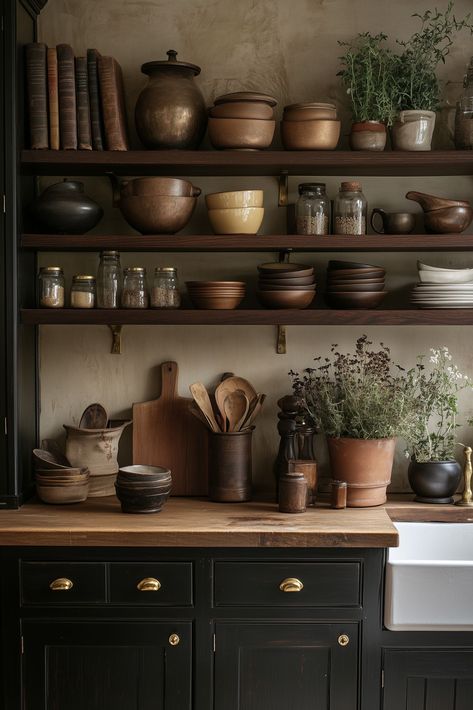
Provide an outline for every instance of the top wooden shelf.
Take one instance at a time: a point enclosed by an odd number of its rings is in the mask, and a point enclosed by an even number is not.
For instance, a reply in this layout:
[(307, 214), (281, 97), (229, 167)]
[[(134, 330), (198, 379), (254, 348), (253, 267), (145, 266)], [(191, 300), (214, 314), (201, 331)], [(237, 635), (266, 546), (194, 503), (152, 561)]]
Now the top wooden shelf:
[(21, 169), (24, 174), (65, 176), (70, 175), (99, 175), (109, 172), (122, 175), (248, 175), (278, 175), (284, 171), (294, 175), (375, 175), (380, 176), (473, 175), (473, 151), (385, 152), (321, 151), (205, 151), (73, 151), (25, 150), (21, 153)]

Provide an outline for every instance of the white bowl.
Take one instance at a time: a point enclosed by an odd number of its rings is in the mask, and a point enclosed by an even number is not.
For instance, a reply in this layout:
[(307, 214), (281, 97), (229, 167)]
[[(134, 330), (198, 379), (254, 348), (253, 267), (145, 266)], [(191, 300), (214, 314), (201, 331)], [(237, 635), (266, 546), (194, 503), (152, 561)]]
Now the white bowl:
[(264, 208), (247, 207), (245, 208), (217, 209), (212, 209), (208, 211), (209, 218), (213, 229), (216, 234), (224, 235), (243, 234), (256, 235), (262, 223), (264, 215)]
[(450, 272), (454, 273), (465, 272), (471, 272), (473, 275), (473, 269), (457, 268), (453, 268), (437, 267), (424, 264), (419, 260), (417, 263), (418, 270), (428, 271), (441, 272)]
[(442, 284), (454, 284), (473, 283), (473, 269), (466, 269), (462, 270), (429, 271), (419, 270), (419, 279), (421, 283)]

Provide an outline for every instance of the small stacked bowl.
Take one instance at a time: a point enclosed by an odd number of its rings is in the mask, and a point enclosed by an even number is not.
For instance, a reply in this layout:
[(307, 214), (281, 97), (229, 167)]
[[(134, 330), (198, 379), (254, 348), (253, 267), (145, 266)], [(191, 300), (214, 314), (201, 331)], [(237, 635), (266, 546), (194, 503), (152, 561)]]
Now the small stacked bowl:
[(277, 103), (276, 99), (265, 94), (244, 91), (227, 94), (216, 98), (213, 106), (209, 111), (208, 132), (211, 143), (216, 149), (257, 150), (268, 148), (272, 142), (275, 130), (274, 107)]
[(230, 235), (239, 234), (256, 235), (262, 223), (264, 215), (264, 209), (263, 205), (264, 195), (263, 190), (244, 190), (240, 191), (223, 192), (208, 194), (205, 198), (210, 222), (215, 233), (221, 235)]
[(259, 274), (257, 296), (260, 302), (265, 306), (271, 308), (300, 309), (307, 308), (313, 301), (316, 291), (314, 268), (309, 266), (289, 263), (270, 262), (258, 266)]
[(381, 304), (387, 294), (385, 290), (385, 268), (373, 265), (333, 260), (328, 263), (326, 292), (325, 296), (327, 304), (334, 308), (375, 308)]
[(284, 148), (288, 150), (334, 150), (337, 146), (340, 136), (341, 122), (338, 118), (336, 105), (330, 103), (309, 102), (289, 105), (284, 108), (283, 118), (281, 122), (281, 137)]
[(473, 308), (473, 269), (449, 269), (427, 265), (418, 261), (419, 282), (412, 291), (411, 298), (411, 304), (417, 307), (438, 309), (447, 308)]
[(189, 296), (195, 308), (201, 309), (218, 310), (231, 310), (235, 309), (239, 306), (245, 295), (246, 286), (244, 282), (234, 281), (190, 281), (186, 283)]
[(172, 479), (171, 472), (168, 468), (143, 465), (134, 465), (120, 468), (115, 486), (117, 497), (121, 504), (122, 512), (129, 513), (159, 513), (169, 497), (172, 486)]
[(82, 502), (87, 499), (89, 487), (89, 472), (87, 468), (75, 468), (58, 462), (57, 458), (46, 450), (34, 449), (33, 454), (37, 495), (43, 502), (51, 504), (65, 504)]

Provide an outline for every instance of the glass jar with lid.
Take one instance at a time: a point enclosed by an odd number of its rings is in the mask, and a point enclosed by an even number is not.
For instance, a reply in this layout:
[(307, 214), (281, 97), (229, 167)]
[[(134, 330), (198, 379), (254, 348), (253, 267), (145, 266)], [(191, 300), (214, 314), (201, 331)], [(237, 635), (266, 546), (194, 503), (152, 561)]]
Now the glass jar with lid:
[(454, 141), (456, 149), (465, 150), (469, 150), (473, 149), (473, 57), (472, 57), (463, 83), (464, 89), (456, 108)]
[(120, 261), (120, 256), (118, 251), (102, 251), (100, 258), (100, 262), (97, 275), (96, 294), (97, 307), (103, 309), (119, 308), (123, 283), (122, 272)]
[(124, 280), (121, 301), (122, 308), (130, 309), (147, 308), (149, 300), (146, 279), (146, 269), (143, 267), (129, 267), (124, 269)]
[(176, 267), (157, 267), (155, 271), (151, 296), (151, 308), (179, 308), (181, 304), (181, 298), (179, 290), (179, 285), (177, 271)]
[(71, 289), (70, 300), (71, 308), (76, 308), (89, 309), (95, 307), (96, 287), (96, 281), (94, 276), (90, 275), (74, 275)]
[(342, 182), (339, 192), (334, 203), (334, 213), (333, 228), (334, 234), (347, 235), (362, 235), (366, 234), (367, 215), (367, 200), (363, 194), (360, 182), (356, 181)]
[(325, 235), (329, 234), (330, 217), (330, 201), (326, 194), (326, 185), (323, 183), (301, 183), (298, 188), (300, 196), (296, 204), (296, 233), (300, 235)]
[(48, 308), (63, 308), (65, 303), (65, 287), (64, 274), (62, 268), (55, 266), (40, 267), (39, 280), (39, 303), (41, 307)]

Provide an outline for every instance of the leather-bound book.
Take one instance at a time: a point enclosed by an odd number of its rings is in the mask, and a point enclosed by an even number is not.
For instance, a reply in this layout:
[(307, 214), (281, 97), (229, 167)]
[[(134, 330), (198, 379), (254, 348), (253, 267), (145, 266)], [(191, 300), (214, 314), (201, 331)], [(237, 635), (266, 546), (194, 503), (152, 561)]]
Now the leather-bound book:
[(57, 45), (58, 69), (59, 118), (61, 148), (66, 150), (73, 149), (77, 149), (77, 126), (76, 103), (75, 71), (74, 54), (72, 48), (66, 44)]
[(92, 145), (94, 150), (104, 150), (103, 133), (103, 123), (101, 111), (97, 62), (100, 55), (96, 49), (87, 49), (88, 84), (91, 119)]
[(117, 61), (113, 57), (99, 56), (98, 61), (99, 82), (105, 135), (106, 149), (124, 151), (129, 149), (123, 82), (121, 68)]
[(92, 150), (91, 121), (88, 87), (87, 59), (84, 57), (75, 57), (75, 64), (76, 97), (77, 111), (77, 120), (78, 148), (84, 150)]
[(59, 150), (60, 146), (59, 121), (58, 83), (58, 77), (57, 54), (56, 48), (47, 48), (47, 70), (48, 88), (49, 110), (49, 148), (55, 150)]
[(48, 100), (46, 45), (41, 43), (28, 43), (25, 48), (27, 97), (30, 134), (30, 144), (33, 149), (49, 149)]

